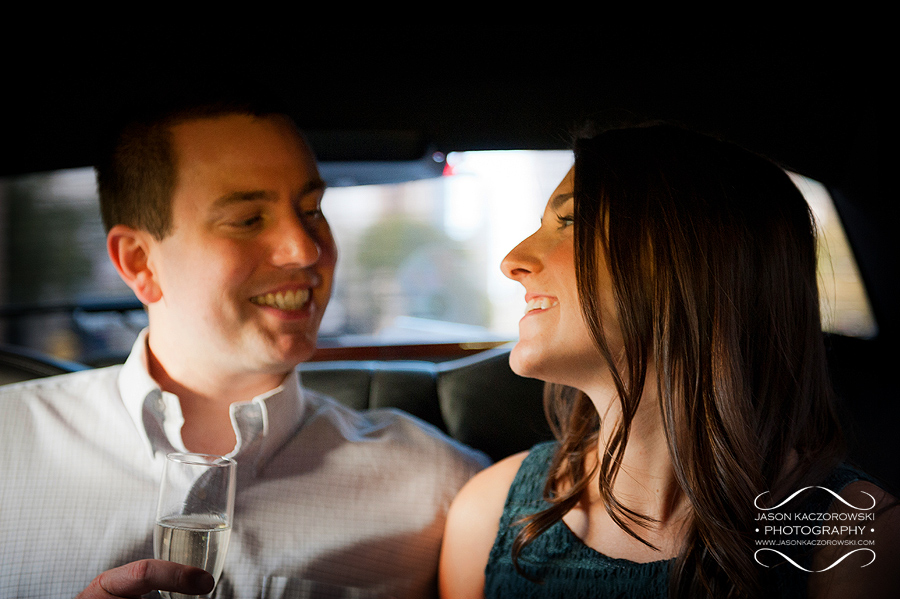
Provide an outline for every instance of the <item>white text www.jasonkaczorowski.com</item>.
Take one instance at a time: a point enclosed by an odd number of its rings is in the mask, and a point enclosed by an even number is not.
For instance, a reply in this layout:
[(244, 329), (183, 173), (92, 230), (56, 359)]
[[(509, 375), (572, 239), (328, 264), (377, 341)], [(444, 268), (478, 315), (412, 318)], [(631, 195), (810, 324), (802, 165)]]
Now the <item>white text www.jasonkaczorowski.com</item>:
[(756, 541), (756, 546), (866, 546), (875, 544), (873, 540), (869, 539), (761, 539)]

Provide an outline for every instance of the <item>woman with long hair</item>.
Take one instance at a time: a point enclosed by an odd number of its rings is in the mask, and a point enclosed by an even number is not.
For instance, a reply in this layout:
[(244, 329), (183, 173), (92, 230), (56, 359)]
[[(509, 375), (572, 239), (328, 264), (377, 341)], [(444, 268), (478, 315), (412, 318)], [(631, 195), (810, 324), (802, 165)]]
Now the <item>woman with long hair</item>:
[[(807, 203), (784, 171), (771, 162), (731, 144), (666, 124), (610, 130), (575, 143), (575, 164), (548, 201), (538, 230), (503, 259), (503, 273), (525, 286), (527, 308), (509, 361), (515, 373), (547, 382), (545, 406), (557, 440), (505, 459), (475, 477), (457, 496), (448, 519), (441, 561), (440, 585), (442, 597), (735, 597), (870, 596), (897, 583), (896, 545), (888, 546), (900, 528), (891, 497), (865, 474), (843, 463), (843, 441), (827, 369), (819, 309), (815, 224)], [(845, 523), (877, 513), (877, 520), (866, 520), (864, 546), (862, 528), (823, 526), (822, 521)], [(875, 560), (880, 540), (885, 556)]]

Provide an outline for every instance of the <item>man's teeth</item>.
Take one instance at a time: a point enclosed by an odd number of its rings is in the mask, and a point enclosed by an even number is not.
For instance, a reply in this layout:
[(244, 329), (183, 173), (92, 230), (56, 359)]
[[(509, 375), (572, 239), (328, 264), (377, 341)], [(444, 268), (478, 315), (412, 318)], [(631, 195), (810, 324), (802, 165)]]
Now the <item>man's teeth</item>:
[(545, 297), (534, 299), (527, 302), (525, 311), (526, 313), (530, 312), (534, 310), (543, 309), (547, 309), (553, 307), (559, 303), (557, 302)]
[(270, 293), (253, 297), (249, 300), (255, 304), (277, 308), (283, 310), (299, 310), (309, 301), (310, 289), (298, 289), (300, 290), (274, 293)]

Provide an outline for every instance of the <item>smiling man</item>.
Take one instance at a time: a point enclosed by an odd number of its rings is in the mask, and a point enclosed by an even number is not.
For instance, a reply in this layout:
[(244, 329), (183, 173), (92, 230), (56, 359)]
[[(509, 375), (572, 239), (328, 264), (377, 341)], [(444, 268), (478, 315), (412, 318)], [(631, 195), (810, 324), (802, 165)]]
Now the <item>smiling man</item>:
[(176, 450), (228, 455), (238, 462), (238, 487), (230, 549), (215, 597), (304, 596), (418, 597), (432, 595), (445, 512), (454, 494), (488, 460), (396, 410), (358, 413), (300, 387), (295, 367), (314, 353), (319, 325), (330, 296), (337, 251), (321, 206), (324, 188), (312, 152), (287, 117), (228, 106), (177, 113), (128, 127), (98, 171), (101, 207), (108, 232), (108, 254), (120, 275), (147, 308), (149, 323), (124, 365), (7, 387), (0, 394), (4, 419), (0, 425), (0, 597), (82, 597), (137, 597), (159, 588), (193, 594), (208, 592), (213, 581), (203, 571), (150, 559), (157, 487), (166, 453)]
[[(151, 333), (148, 338), (149, 371), (153, 378), (178, 395), (186, 418), (181, 433), (189, 450), (226, 455), (234, 446), (234, 433), (226, 407), (235, 395), (251, 398), (278, 386), (288, 371), (314, 353), (319, 324), (329, 300), (337, 250), (320, 206), (324, 189), (311, 151), (284, 117), (227, 114), (216, 117), (175, 122), (170, 128), (176, 173), (170, 206), (171, 224), (165, 234), (141, 228), (133, 222), (115, 222), (113, 211), (104, 204), (117, 201), (103, 169), (99, 174), (107, 224), (109, 253), (120, 275), (147, 307)], [(138, 197), (122, 197), (137, 204), (136, 209), (147, 209)]]

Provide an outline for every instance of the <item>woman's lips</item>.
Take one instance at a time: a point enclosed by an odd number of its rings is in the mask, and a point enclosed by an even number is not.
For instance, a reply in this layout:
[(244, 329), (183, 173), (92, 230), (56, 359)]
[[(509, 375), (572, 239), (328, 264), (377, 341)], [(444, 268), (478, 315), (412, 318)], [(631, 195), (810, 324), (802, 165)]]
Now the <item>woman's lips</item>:
[(550, 297), (542, 296), (540, 297), (532, 298), (527, 301), (525, 312), (527, 314), (536, 310), (545, 310), (558, 305), (558, 301)]

